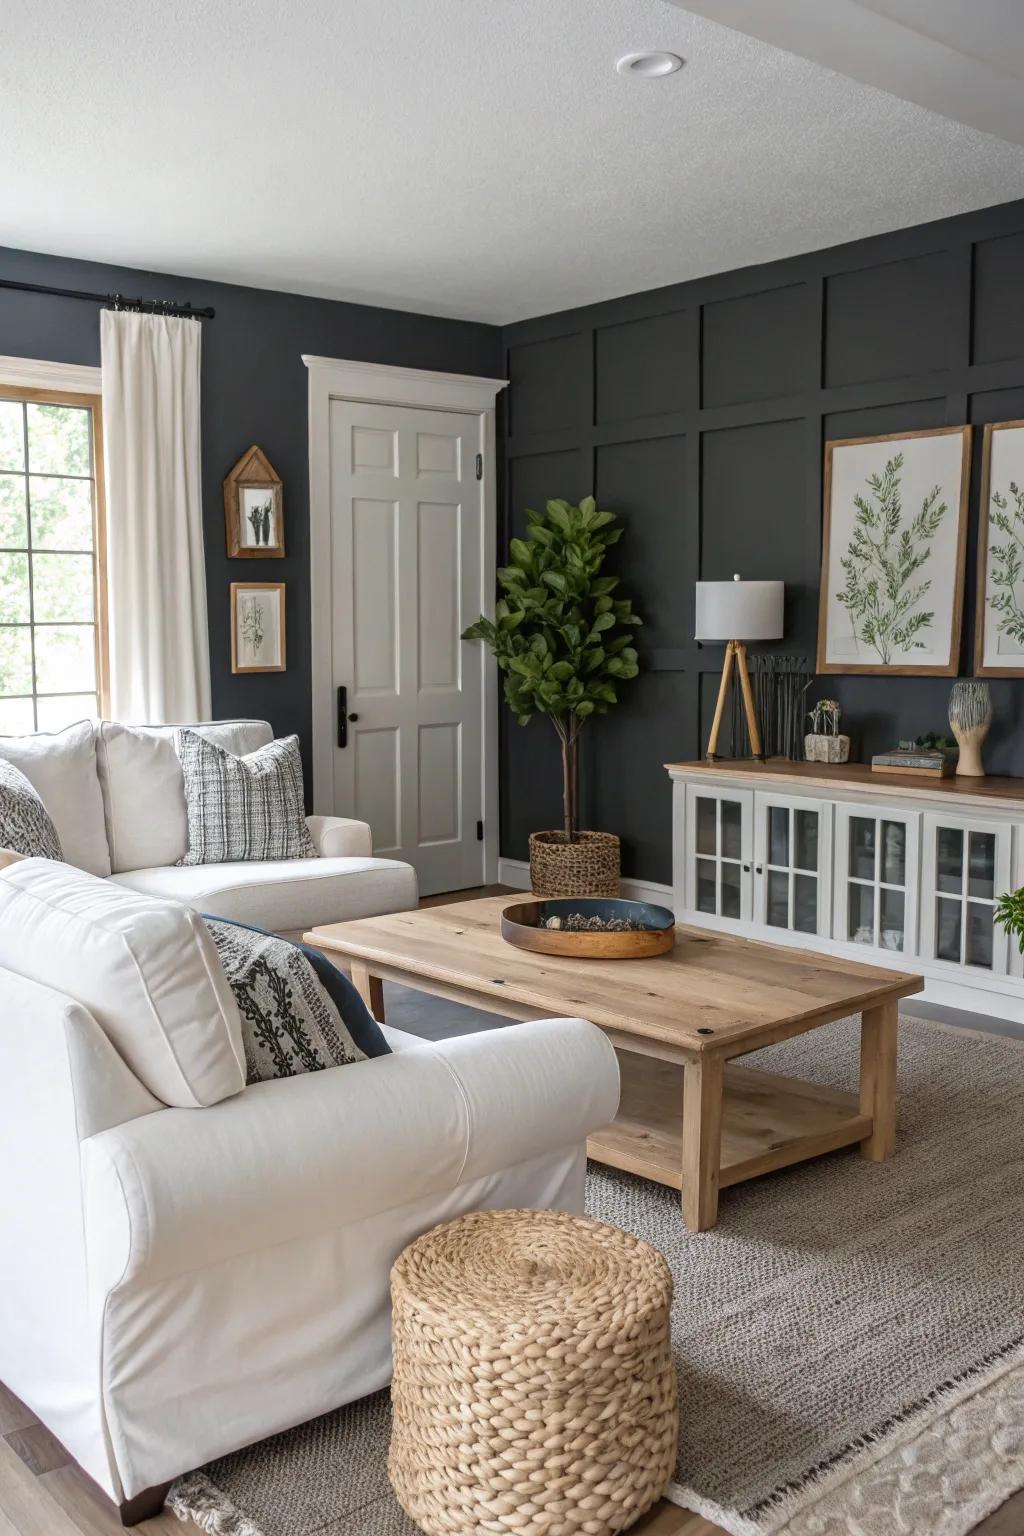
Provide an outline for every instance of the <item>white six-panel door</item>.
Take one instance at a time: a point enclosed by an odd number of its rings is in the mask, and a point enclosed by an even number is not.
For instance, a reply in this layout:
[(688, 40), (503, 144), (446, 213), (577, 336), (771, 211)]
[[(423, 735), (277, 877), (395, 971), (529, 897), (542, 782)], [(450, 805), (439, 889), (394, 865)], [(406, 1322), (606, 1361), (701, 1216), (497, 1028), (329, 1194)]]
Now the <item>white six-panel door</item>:
[(371, 824), (375, 853), (404, 859), (416, 866), (423, 895), (480, 884), (483, 867), (477, 822), (482, 818), (481, 646), (461, 643), (460, 632), (480, 613), (483, 506), (477, 467), (479, 417), (457, 413), (335, 400), (330, 405), (332, 656), (335, 713), (341, 687), (347, 691), (346, 720), (334, 719), (333, 796), (335, 814), (354, 816)]

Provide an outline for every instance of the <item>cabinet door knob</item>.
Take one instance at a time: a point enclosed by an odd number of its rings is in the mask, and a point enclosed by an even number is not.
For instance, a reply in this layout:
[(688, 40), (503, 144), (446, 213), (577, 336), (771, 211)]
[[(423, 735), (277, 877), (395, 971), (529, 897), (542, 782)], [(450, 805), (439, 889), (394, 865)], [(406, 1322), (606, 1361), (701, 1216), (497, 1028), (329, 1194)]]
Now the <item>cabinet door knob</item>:
[(757, 864), (755, 872), (760, 876), (763, 872), (763, 867), (761, 864)]
[(745, 863), (742, 867), (744, 873), (750, 873), (751, 867), (749, 863)]

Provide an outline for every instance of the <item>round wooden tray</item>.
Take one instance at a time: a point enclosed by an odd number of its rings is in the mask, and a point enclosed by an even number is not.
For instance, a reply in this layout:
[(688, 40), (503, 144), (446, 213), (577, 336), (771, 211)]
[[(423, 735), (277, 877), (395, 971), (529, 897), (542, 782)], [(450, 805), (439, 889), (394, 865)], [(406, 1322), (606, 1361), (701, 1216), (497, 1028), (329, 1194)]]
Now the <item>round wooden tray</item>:
[[(675, 919), (671, 910), (654, 904), (617, 898), (583, 897), (535, 899), (514, 903), (504, 909), (501, 916), (501, 935), (507, 942), (533, 952), (582, 958), (607, 959), (637, 959), (663, 954), (673, 948), (675, 936)], [(565, 918), (570, 914), (629, 919), (642, 923), (644, 928), (624, 931), (578, 931), (541, 927), (545, 919), (554, 916)]]

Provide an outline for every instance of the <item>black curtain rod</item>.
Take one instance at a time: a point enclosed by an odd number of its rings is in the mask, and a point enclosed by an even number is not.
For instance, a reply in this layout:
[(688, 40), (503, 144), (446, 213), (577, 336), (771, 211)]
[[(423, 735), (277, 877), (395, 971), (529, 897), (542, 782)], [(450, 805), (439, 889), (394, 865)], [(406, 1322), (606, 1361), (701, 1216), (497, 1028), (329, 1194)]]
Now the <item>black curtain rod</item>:
[(169, 300), (130, 299), (120, 293), (104, 294), (0, 278), (0, 288), (74, 299), (92, 302), (120, 311), (128, 311), (198, 319), (214, 319), (215, 311), (212, 307), (196, 308), (187, 303), (182, 305)]

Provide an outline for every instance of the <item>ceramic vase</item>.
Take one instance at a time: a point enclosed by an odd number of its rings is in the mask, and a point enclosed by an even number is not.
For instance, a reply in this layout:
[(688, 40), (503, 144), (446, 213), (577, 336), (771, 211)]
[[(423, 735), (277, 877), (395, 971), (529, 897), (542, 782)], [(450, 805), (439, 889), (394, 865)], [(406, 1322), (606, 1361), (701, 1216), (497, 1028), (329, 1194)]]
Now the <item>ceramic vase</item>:
[(952, 688), (949, 704), (949, 721), (952, 732), (960, 748), (956, 771), (958, 776), (984, 776), (980, 750), (991, 724), (992, 712), (989, 683), (973, 679), (957, 681)]

